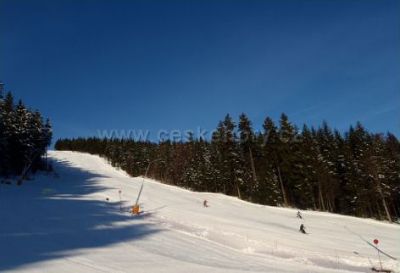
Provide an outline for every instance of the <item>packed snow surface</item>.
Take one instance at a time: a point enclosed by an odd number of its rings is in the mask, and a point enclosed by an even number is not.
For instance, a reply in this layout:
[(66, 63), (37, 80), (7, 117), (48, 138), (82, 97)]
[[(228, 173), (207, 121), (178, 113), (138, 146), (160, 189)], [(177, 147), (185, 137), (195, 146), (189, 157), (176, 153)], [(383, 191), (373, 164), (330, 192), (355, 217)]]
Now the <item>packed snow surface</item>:
[[(0, 183), (0, 272), (191, 272), (371, 272), (371, 266), (380, 267), (377, 252), (359, 237), (360, 236), (371, 242), (375, 238), (379, 239), (379, 247), (396, 258), (400, 258), (400, 226), (372, 220), (311, 211), (302, 211), (303, 220), (296, 217), (297, 210), (257, 205), (219, 194), (193, 192), (139, 177), (133, 178), (109, 165), (105, 160), (97, 156), (74, 152), (49, 152), (56, 173), (47, 175), (41, 174), (19, 187)], [(140, 201), (143, 215), (133, 216), (127, 211), (135, 201), (143, 180), (144, 186)], [(381, 255), (383, 267), (400, 272), (399, 262)], [(302, 222), (309, 234), (301, 234), (298, 230)], [(209, 207), (203, 207), (204, 199), (208, 200)]]

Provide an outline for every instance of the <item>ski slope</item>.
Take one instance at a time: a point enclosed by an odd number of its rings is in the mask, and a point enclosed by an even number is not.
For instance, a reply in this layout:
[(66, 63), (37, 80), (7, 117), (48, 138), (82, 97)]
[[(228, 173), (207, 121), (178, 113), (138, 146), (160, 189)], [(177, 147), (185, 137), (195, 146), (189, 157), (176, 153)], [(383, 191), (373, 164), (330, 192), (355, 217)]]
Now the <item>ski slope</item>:
[[(112, 167), (101, 157), (81, 153), (53, 151), (49, 153), (56, 174), (37, 175), (35, 180), (25, 182), (22, 187), (0, 184), (0, 272), (186, 272), (370, 272), (371, 265), (380, 267), (376, 251), (359, 238), (357, 234), (370, 241), (376, 238), (380, 239), (379, 248), (400, 259), (400, 226), (371, 220), (310, 211), (302, 212), (304, 220), (296, 218), (297, 210), (256, 205), (220, 194), (193, 192), (146, 179), (140, 202), (141, 207), (146, 213), (140, 216), (131, 216), (127, 211), (135, 201), (143, 179), (130, 177)], [(383, 266), (400, 273), (399, 262), (381, 255)], [(301, 223), (305, 224), (308, 235), (301, 234), (298, 230)], [(209, 208), (204, 208), (202, 204), (204, 199), (208, 200)]]

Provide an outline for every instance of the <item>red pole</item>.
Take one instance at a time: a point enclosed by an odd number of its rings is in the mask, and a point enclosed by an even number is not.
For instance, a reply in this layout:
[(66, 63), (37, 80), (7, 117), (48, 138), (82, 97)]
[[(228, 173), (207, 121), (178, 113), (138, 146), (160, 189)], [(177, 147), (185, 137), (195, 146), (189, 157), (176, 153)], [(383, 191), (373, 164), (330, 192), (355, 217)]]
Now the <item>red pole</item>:
[[(380, 268), (382, 272), (383, 269), (381, 260), (380, 253), (379, 249), (377, 248), (379, 263), (380, 261)], [(378, 239), (374, 239), (373, 242), (375, 245), (378, 245), (379, 241)]]

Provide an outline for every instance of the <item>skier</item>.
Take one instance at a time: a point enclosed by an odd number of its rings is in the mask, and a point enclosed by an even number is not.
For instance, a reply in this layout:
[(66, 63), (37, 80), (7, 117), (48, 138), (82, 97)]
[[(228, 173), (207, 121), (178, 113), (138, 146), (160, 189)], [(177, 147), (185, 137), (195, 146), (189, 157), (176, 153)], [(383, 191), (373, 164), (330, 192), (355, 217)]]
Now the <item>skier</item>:
[(301, 219), (303, 219), (300, 211), (297, 212), (297, 217)]
[(203, 202), (203, 207), (208, 207), (208, 202), (209, 201), (205, 200)]
[(305, 228), (304, 224), (301, 224), (300, 227), (299, 231), (303, 233), (304, 234), (306, 234)]

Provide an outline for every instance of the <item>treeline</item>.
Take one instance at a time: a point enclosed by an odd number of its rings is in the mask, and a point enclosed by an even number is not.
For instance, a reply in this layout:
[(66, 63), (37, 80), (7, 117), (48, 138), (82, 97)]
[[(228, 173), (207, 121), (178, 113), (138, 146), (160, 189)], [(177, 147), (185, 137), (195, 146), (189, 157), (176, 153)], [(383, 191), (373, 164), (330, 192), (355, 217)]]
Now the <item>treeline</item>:
[(21, 100), (17, 103), (14, 103), (14, 99), (12, 93), (8, 92), (4, 97), (3, 92), (3, 84), (0, 83), (0, 176), (6, 177), (18, 175), (20, 178), (18, 182), (20, 184), (27, 174), (46, 167), (41, 157), (46, 153), (46, 149), (50, 144), (52, 136), (52, 130), (49, 120), (44, 122), (40, 112), (31, 110), (26, 107)]
[(318, 210), (365, 217), (370, 217), (392, 221), (399, 218), (400, 206), (400, 145), (398, 139), (392, 134), (383, 135), (370, 133), (359, 123), (343, 134), (333, 130), (325, 122), (318, 128), (304, 126), (300, 131), (282, 114), (277, 127), (271, 118), (266, 118), (263, 125), (263, 131), (257, 133), (253, 130), (251, 122), (246, 115), (242, 113), (237, 126), (228, 114), (219, 124), (211, 140), (197, 139), (190, 137), (188, 141), (182, 142), (163, 141), (159, 143), (144, 142), (124, 139), (104, 139), (94, 138), (62, 139), (57, 141), (55, 148), (59, 150), (71, 150), (100, 155), (108, 159), (113, 166), (120, 167), (132, 176), (143, 175), (151, 161), (148, 176), (167, 183), (199, 191), (220, 192), (256, 203)]

